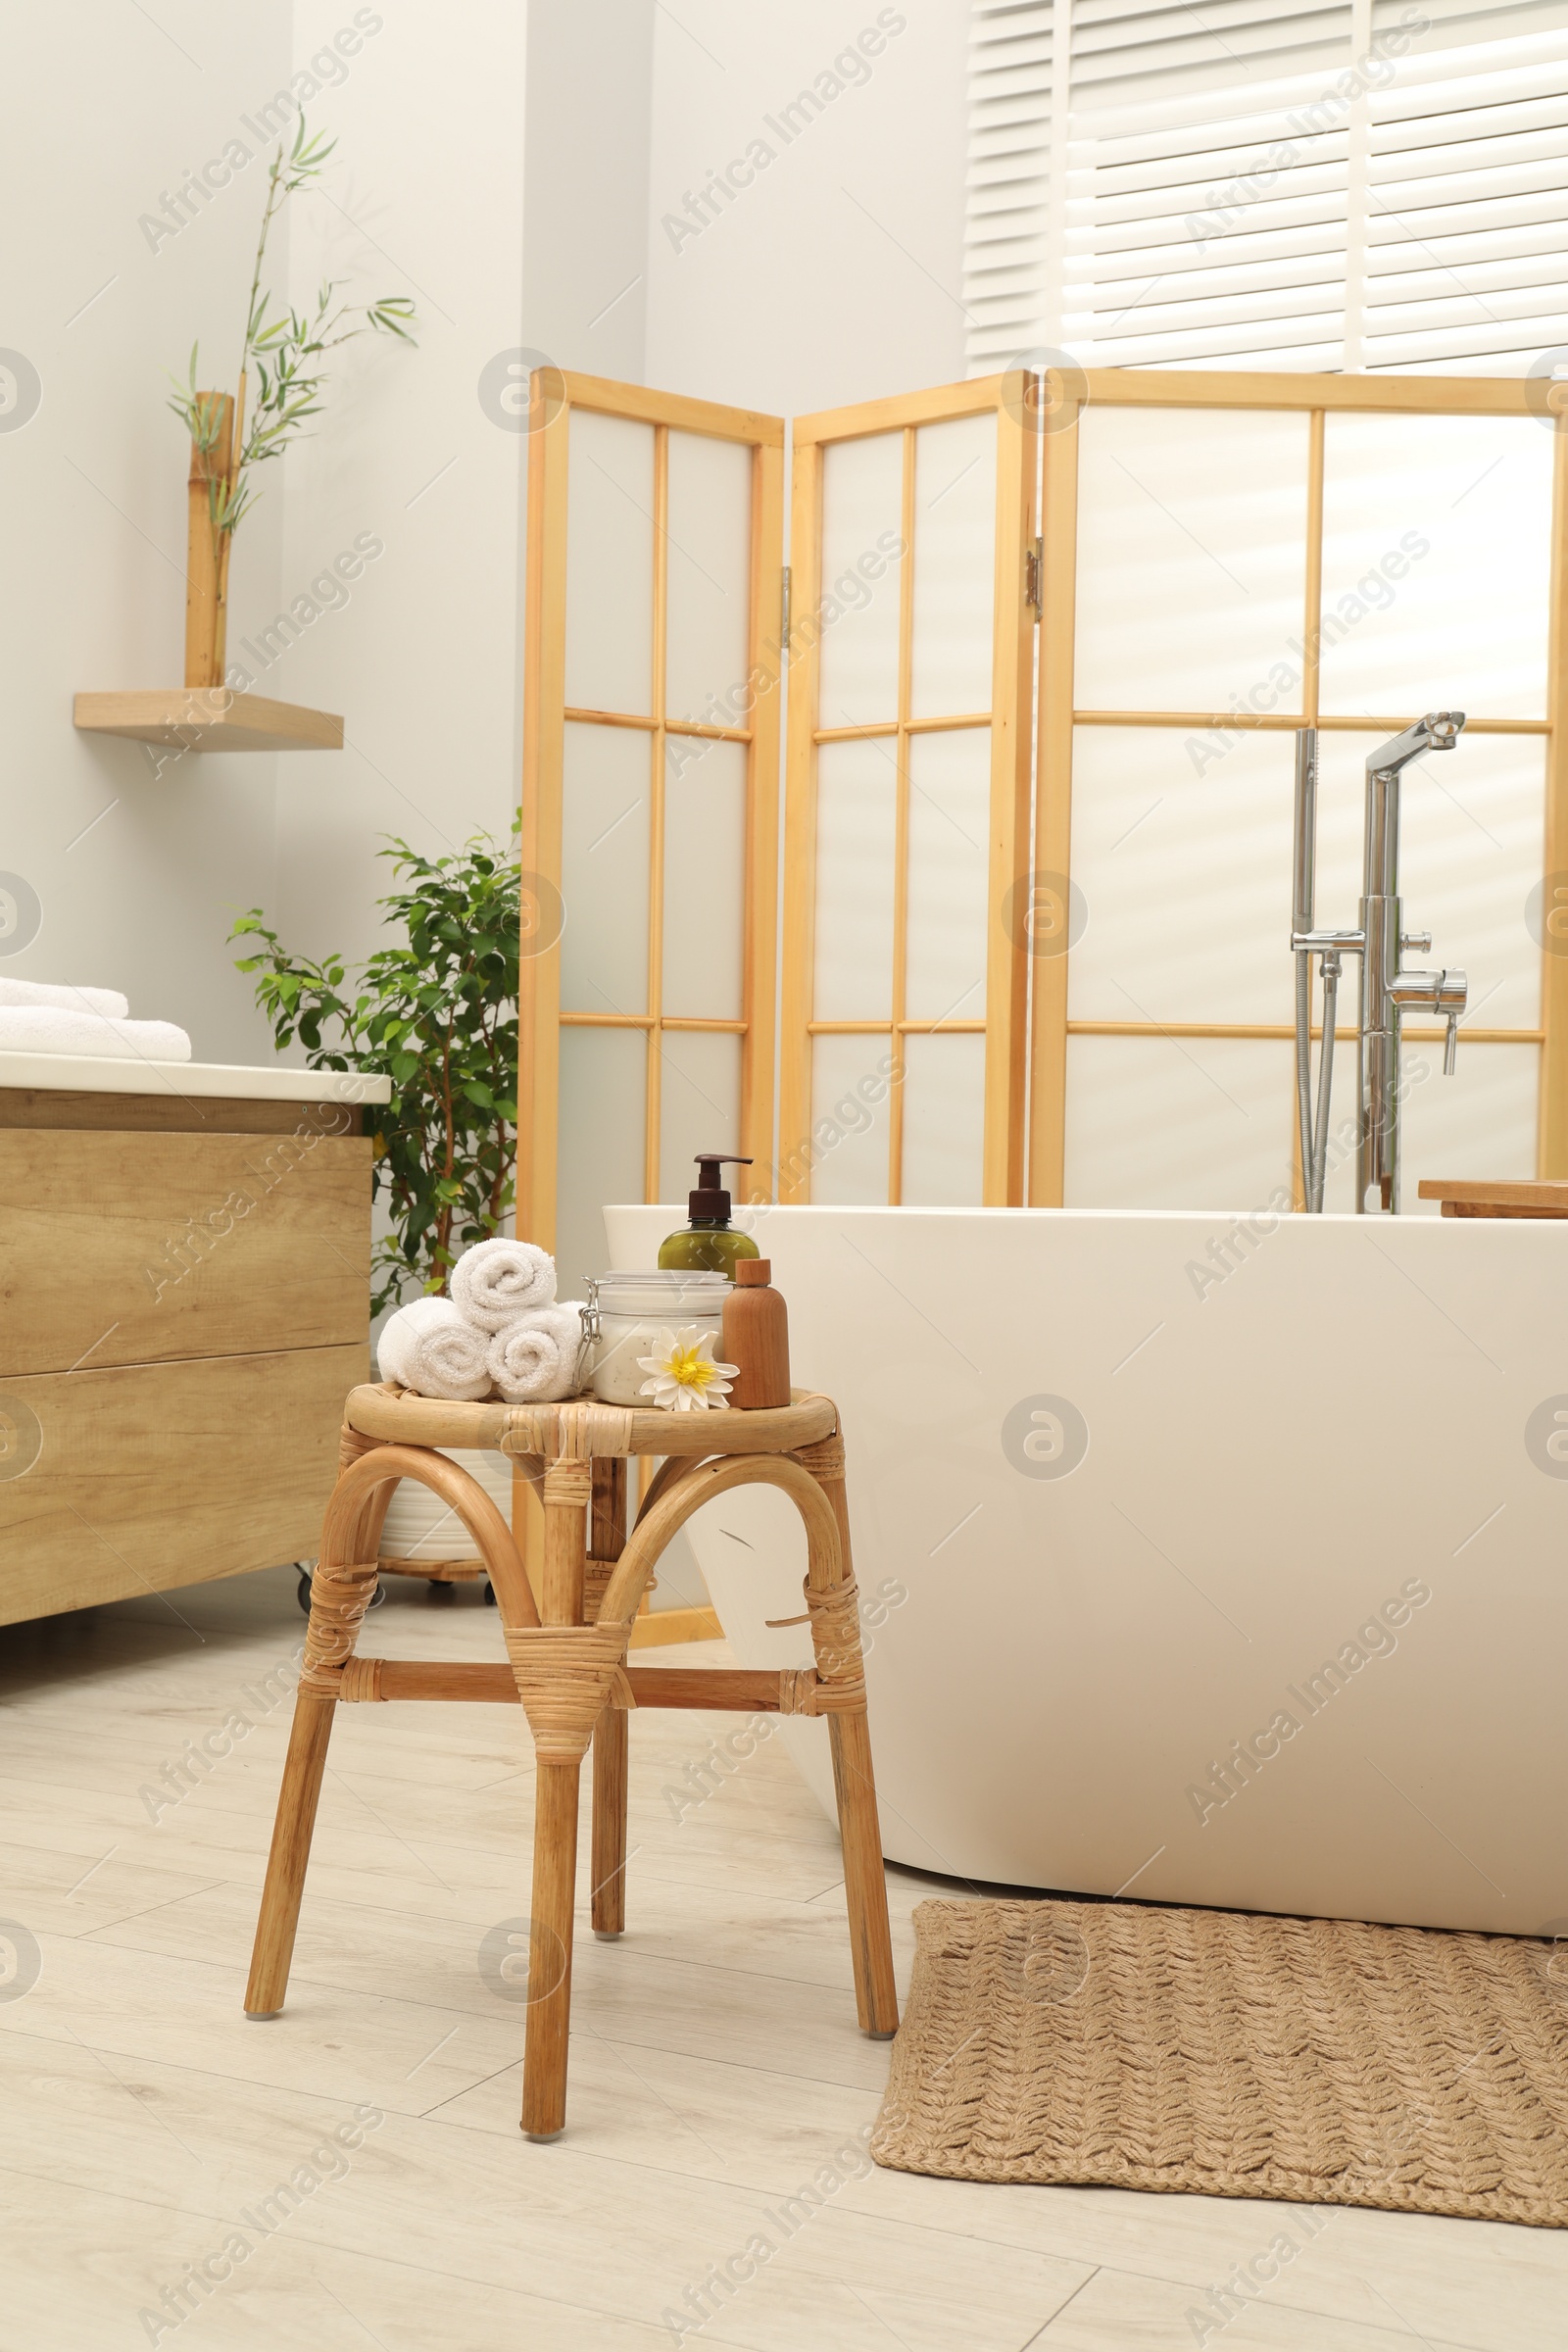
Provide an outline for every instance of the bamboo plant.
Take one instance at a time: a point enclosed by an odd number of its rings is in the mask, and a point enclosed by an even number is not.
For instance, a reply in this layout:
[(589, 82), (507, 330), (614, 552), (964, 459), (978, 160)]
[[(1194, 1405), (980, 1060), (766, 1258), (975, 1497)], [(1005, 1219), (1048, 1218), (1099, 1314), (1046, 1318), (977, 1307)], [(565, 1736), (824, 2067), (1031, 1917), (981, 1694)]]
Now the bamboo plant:
[(376, 1115), (373, 1192), (385, 1201), (390, 1229), (376, 1245), (372, 1262), (371, 1315), (398, 1302), (415, 1286), (441, 1296), (460, 1250), (496, 1234), (514, 1200), (520, 898), (514, 824), (513, 849), (477, 834), (459, 853), (431, 860), (395, 837), (381, 852), (405, 885), (378, 903), (404, 937), (373, 954), (351, 983), (341, 955), (314, 962), (286, 952), (258, 907), (238, 917), (229, 938), (259, 941), (259, 951), (236, 960), (240, 971), (257, 974), (256, 994), (280, 1049), (300, 1039), (311, 1069), (376, 1071), (391, 1077), (392, 1099)]
[[(417, 320), (412, 300), (385, 295), (365, 306), (338, 302), (341, 280), (322, 281), (313, 311), (272, 310), (272, 296), (262, 284), (270, 227), (289, 198), (318, 178), (338, 142), (310, 133), (302, 111), (288, 148), (281, 141), (270, 163), (253, 270), (235, 395), (198, 389), (199, 344), (192, 344), (187, 380), (177, 380), (169, 404), (191, 435), (190, 564), (187, 601), (186, 686), (220, 686), (225, 668), (228, 569), (234, 532), (258, 494), (253, 469), (282, 455), (322, 408), (328, 353), (365, 332), (385, 333), (412, 344)], [(253, 376), (256, 396), (246, 411)]]

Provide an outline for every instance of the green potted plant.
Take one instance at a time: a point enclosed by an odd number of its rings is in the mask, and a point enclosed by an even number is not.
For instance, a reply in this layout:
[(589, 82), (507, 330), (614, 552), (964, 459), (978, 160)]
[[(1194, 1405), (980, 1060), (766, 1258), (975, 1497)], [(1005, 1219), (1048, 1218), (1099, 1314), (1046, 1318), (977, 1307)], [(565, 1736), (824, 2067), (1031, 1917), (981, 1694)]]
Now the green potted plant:
[(373, 954), (351, 981), (341, 955), (314, 961), (287, 952), (258, 906), (239, 916), (229, 938), (259, 943), (237, 967), (256, 976), (256, 994), (280, 1050), (300, 1041), (310, 1069), (378, 1071), (392, 1080), (392, 1098), (378, 1115), (372, 1184), (388, 1223), (372, 1253), (372, 1318), (416, 1290), (443, 1295), (457, 1254), (499, 1231), (514, 1200), (520, 898), (515, 820), (510, 850), (487, 835), (473, 835), (460, 852), (431, 860), (395, 836), (383, 851), (402, 886), (378, 903), (400, 936)]

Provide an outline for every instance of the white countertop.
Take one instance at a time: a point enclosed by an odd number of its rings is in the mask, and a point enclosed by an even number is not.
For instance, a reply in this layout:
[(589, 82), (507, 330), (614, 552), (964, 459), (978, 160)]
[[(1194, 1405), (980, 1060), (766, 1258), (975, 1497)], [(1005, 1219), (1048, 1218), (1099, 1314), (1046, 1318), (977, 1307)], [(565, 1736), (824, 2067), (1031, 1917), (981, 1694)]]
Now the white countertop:
[(390, 1098), (390, 1080), (386, 1076), (361, 1072), (312, 1071), (276, 1065), (260, 1067), (151, 1060), (138, 1057), (101, 1057), (0, 1051), (0, 1088), (51, 1089), (74, 1092), (312, 1102), (385, 1103)]

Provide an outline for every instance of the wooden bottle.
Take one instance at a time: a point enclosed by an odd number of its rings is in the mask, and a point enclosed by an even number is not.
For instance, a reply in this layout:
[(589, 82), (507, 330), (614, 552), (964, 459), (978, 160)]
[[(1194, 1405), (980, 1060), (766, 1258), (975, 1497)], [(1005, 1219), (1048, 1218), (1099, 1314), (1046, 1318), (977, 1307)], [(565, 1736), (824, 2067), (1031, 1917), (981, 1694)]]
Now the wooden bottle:
[(746, 1409), (788, 1405), (790, 1398), (790, 1375), (786, 1301), (770, 1284), (770, 1260), (760, 1258), (739, 1259), (734, 1268), (734, 1287), (725, 1298), (722, 1314), (721, 1353), (724, 1360), (739, 1366), (728, 1399), (731, 1406)]

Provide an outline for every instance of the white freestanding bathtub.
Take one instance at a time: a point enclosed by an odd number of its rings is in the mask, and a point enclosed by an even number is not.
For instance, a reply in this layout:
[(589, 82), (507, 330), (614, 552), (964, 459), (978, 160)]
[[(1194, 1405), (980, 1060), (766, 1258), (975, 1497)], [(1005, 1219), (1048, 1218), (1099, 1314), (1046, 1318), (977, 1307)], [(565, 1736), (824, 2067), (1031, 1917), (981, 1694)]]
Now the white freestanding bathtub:
[[(747, 1217), (789, 1303), (795, 1381), (833, 1394), (843, 1412), (884, 1845), (893, 1860), (974, 1881), (1452, 1928), (1568, 1934), (1568, 1224), (1492, 1220), (1232, 1217), (1186, 1212), (764, 1208)], [(763, 1626), (798, 1610), (805, 1545), (781, 1495), (743, 1489), (710, 1504), (690, 1526), (695, 1549), (733, 1650), (747, 1667), (808, 1663), (808, 1634)], [(612, 1264), (651, 1265), (679, 1209), (607, 1208)], [(777, 1726), (818, 1798), (832, 1805), (826, 1743), (816, 1724)]]

